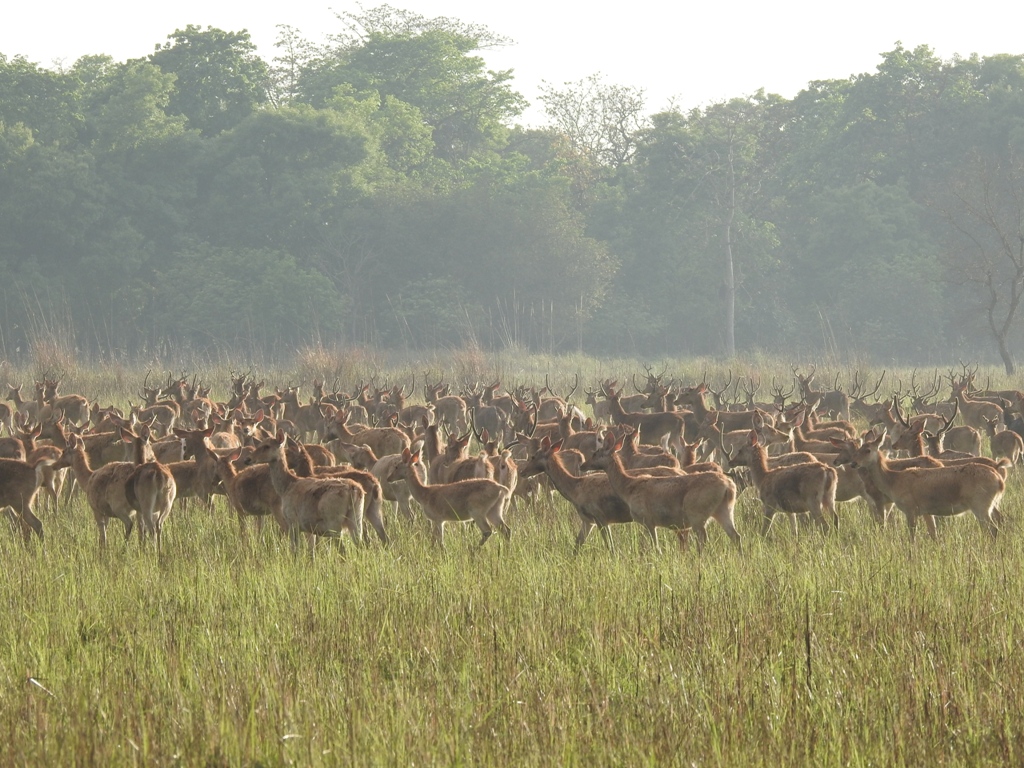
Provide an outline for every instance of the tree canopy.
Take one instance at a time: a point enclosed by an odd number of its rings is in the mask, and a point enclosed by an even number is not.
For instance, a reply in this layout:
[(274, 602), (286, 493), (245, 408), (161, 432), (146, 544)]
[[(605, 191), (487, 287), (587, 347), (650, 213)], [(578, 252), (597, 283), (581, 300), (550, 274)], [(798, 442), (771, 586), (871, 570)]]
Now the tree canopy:
[(246, 33), (188, 24), (154, 45), (151, 54), (121, 63), (99, 53), (57, 70), (0, 52), (0, 275), (5, 295), (0, 355), (26, 348), (41, 321), (59, 326), (83, 351), (143, 355), (172, 343), (204, 350), (239, 344), (284, 348), (312, 340), (435, 348), (461, 344), (648, 354), (828, 353), (928, 363), (988, 352), (1012, 369), (1021, 334), (1024, 192), (1024, 55), (999, 54), (942, 60), (927, 46), (886, 51), (873, 71), (838, 80), (814, 80), (791, 99), (758, 91), (695, 108), (647, 113), (642, 84), (611, 84), (599, 75), (540, 89), (547, 125), (517, 125), (526, 104), (510, 72), (488, 69), (488, 51), (511, 42), (491, 30), (446, 17), (430, 18), (385, 5), (338, 15), (338, 29), (321, 45), (283, 27), (276, 52), (261, 56)]

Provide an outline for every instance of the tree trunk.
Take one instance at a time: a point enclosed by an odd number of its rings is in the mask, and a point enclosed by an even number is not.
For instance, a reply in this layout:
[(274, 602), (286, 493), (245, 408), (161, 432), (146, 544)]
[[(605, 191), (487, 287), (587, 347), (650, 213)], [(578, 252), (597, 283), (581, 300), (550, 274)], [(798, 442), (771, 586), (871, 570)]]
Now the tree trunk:
[(728, 206), (724, 224), (724, 259), (725, 263), (724, 288), (725, 330), (724, 351), (726, 359), (731, 359), (735, 357), (736, 348), (735, 343), (735, 310), (736, 290), (732, 243), (732, 226), (735, 215), (736, 203), (736, 190), (732, 148), (730, 142), (728, 157), (728, 168), (729, 178), (727, 191), (728, 199)]

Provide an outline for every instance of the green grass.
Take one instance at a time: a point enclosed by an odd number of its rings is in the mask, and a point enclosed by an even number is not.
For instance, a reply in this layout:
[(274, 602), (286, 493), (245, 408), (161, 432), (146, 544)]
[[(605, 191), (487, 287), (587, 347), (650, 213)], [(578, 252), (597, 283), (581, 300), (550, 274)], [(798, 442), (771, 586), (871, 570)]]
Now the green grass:
[[(495, 537), (479, 550), (475, 530), (451, 529), (446, 552), (431, 545), (424, 520), (388, 519), (393, 546), (321, 546), (315, 559), (293, 554), (271, 525), (246, 544), (221, 500), (213, 512), (176, 509), (166, 525), (163, 555), (120, 542), (119, 524), (111, 524), (109, 550), (101, 555), (91, 515), (83, 499), (42, 515), (47, 543), (23, 547), (15, 531), (0, 523), (0, 764), (103, 765), (567, 764), (572, 765), (1008, 765), (1024, 760), (1024, 540), (1021, 481), (1012, 477), (1002, 507), (1008, 521), (998, 541), (989, 541), (970, 518), (942, 524), (938, 543), (923, 536), (911, 547), (901, 515), (883, 529), (873, 527), (863, 504), (841, 505), (842, 529), (826, 540), (808, 528), (795, 538), (783, 520), (762, 540), (756, 503), (749, 489), (736, 509), (744, 550), (736, 553), (715, 525), (708, 550), (680, 552), (669, 535), (657, 555), (639, 527), (616, 528), (614, 553), (595, 534), (577, 557), (572, 551), (577, 518), (562, 499), (513, 514), (511, 543)], [(394, 382), (427, 368), (453, 376), (540, 382), (550, 369), (564, 388), (578, 369), (589, 386), (600, 376), (626, 378), (639, 364), (582, 358), (485, 360), (468, 353), (423, 364), (391, 361)], [(71, 370), (66, 388), (122, 404), (140, 384), (146, 370)], [(332, 362), (309, 354), (306, 373), (263, 372), (269, 384), (295, 382)], [(224, 395), (230, 365), (199, 373)], [(670, 364), (669, 375), (700, 378), (704, 363)], [(351, 357), (362, 366), (342, 386), (367, 377), (378, 360)], [(5, 377), (28, 381), (34, 372), (6, 369)], [(712, 380), (725, 381), (725, 368), (708, 363)], [(780, 363), (761, 377), (792, 376)]]
[[(578, 557), (572, 554), (575, 517), (562, 501), (515, 515), (513, 540), (475, 549), (476, 532), (455, 528), (443, 553), (430, 544), (423, 521), (390, 520), (395, 542), (390, 549), (322, 546), (315, 559), (294, 555), (269, 526), (251, 546), (242, 543), (227, 509), (175, 511), (167, 525), (164, 555), (117, 543), (100, 556), (93, 523), (83, 501), (45, 518), (47, 546), (23, 548), (12, 531), (0, 539), (0, 599), (7, 619), (0, 627), (0, 762), (7, 764), (470, 764), (487, 763), (765, 765), (1013, 764), (1021, 761), (1024, 699), (1022, 536), (1014, 523), (996, 543), (986, 540), (973, 520), (959, 519), (941, 527), (940, 540), (909, 546), (902, 519), (876, 530), (860, 505), (845, 506), (841, 533), (826, 540), (810, 530), (796, 537), (782, 524), (761, 540), (751, 497), (739, 505), (744, 551), (737, 554), (718, 530), (703, 555), (669, 546), (656, 555), (639, 528), (616, 530), (614, 554), (595, 535)], [(1021, 493), (1015, 485), (1003, 508), (1015, 519)]]

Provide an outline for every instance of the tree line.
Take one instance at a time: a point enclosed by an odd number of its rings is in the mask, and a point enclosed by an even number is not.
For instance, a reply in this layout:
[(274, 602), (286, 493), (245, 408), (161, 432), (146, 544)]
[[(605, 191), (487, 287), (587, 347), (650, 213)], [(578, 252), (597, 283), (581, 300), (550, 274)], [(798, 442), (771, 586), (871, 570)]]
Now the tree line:
[(302, 344), (365, 344), (412, 349), (462, 346), (655, 355), (732, 355), (753, 352), (942, 363), (955, 356), (1000, 359), (1010, 372), (1022, 334), (1016, 316), (1024, 288), (1024, 56), (1004, 54), (939, 59), (928, 46), (884, 52), (875, 72), (811, 83), (792, 99), (761, 92), (695, 108), (648, 113), (641, 88), (590, 78), (540, 89), (548, 125), (534, 129), (517, 123), (526, 105), (510, 72), (487, 69), (486, 51), (509, 42), (486, 28), (382, 6), (339, 16), (339, 31), (320, 45), (283, 26), (272, 58), (262, 58), (246, 33), (188, 25), (144, 57), (123, 62), (97, 54), (54, 69), (0, 53), (0, 354), (10, 358), (42, 336), (57, 336), (90, 355), (151, 355), (165, 349), (286, 351)]

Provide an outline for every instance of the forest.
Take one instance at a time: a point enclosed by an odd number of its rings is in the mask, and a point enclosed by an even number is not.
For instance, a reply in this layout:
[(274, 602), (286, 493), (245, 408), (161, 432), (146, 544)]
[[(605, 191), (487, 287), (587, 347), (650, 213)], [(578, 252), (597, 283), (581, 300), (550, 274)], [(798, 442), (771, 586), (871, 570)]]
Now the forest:
[(875, 71), (811, 83), (791, 100), (763, 91), (687, 110), (647, 111), (642, 84), (613, 84), (598, 76), (541, 88), (546, 126), (525, 127), (513, 72), (487, 69), (486, 51), (507, 43), (499, 31), (381, 6), (338, 16), (338, 29), (323, 45), (283, 26), (274, 52), (258, 52), (247, 33), (191, 25), (173, 32), (148, 55), (122, 62), (100, 53), (51, 69), (9, 51), (0, 54), (0, 357), (15, 361), (37, 343), (60, 343), (91, 359), (144, 359), (178, 349), (204, 354), (286, 354), (304, 346), (434, 350), (456, 348), (731, 358), (753, 354), (941, 365), (958, 357), (998, 363), (1013, 373), (1022, 333), (1018, 309), (1024, 288), (1024, 55), (997, 54), (939, 59), (928, 46), (882, 52)]

